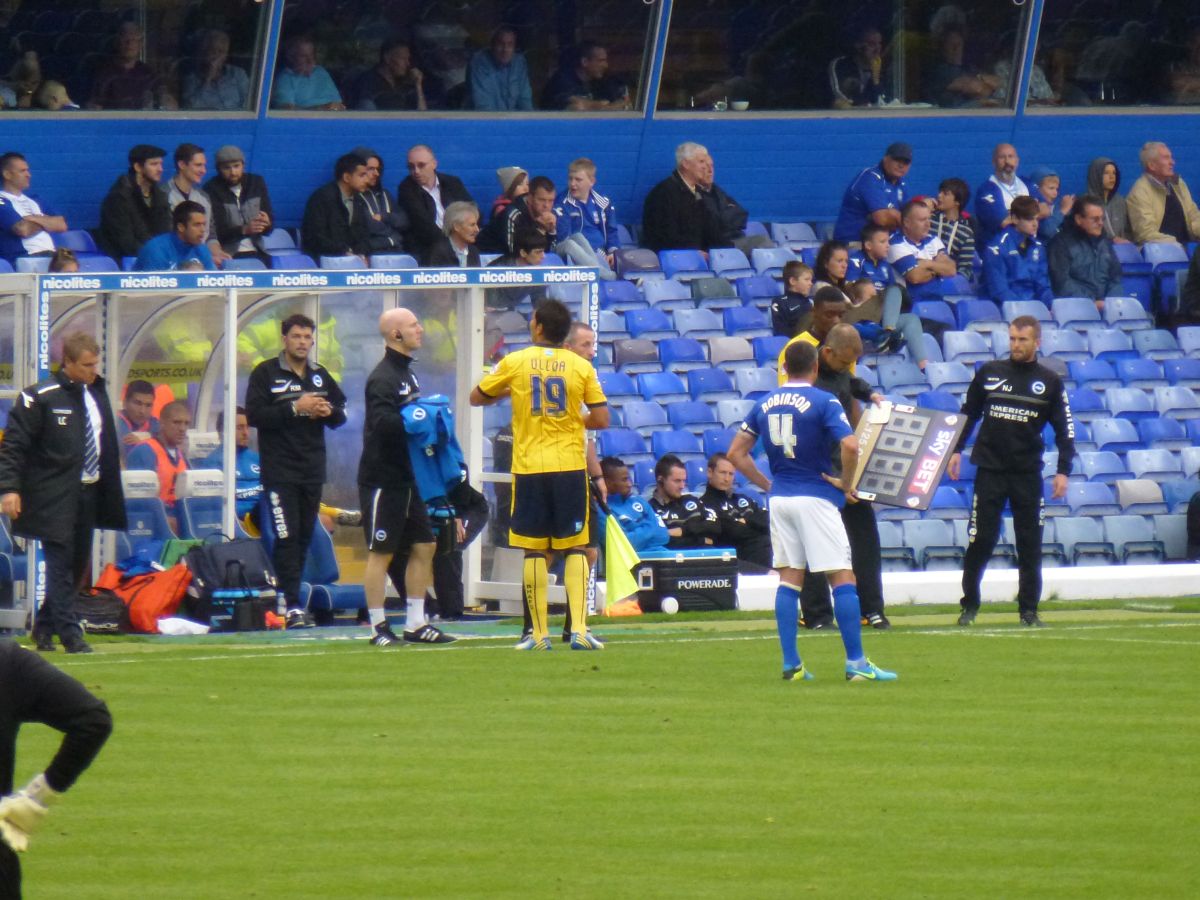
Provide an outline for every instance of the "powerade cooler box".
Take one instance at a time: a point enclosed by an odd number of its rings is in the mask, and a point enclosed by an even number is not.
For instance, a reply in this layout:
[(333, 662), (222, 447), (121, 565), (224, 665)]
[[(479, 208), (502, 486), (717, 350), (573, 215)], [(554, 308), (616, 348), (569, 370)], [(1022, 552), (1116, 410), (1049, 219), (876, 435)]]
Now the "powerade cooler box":
[(680, 611), (735, 610), (736, 606), (738, 571), (736, 551), (731, 548), (704, 548), (700, 549), (647, 551), (639, 554), (639, 561), (632, 570), (638, 586), (638, 604), (646, 612), (660, 612), (662, 599), (669, 596), (677, 599)]

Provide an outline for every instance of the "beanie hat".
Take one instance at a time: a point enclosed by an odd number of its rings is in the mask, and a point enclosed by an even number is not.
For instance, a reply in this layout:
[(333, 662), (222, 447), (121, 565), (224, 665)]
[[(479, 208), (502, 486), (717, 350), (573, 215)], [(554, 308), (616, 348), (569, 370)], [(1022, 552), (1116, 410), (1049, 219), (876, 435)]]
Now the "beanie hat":
[(496, 170), (497, 177), (501, 187), (502, 192), (507, 193), (515, 180), (521, 175), (528, 175), (527, 171), (522, 168), (515, 166), (501, 167)]

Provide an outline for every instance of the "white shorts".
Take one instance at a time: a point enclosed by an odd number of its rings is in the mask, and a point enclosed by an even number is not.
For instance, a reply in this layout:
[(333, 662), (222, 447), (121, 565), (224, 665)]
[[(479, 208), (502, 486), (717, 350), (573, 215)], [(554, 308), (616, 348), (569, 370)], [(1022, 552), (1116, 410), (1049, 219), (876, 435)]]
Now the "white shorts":
[(770, 527), (774, 567), (804, 569), (815, 572), (851, 570), (851, 552), (840, 510), (831, 502), (822, 498), (807, 496), (771, 497), (769, 501)]

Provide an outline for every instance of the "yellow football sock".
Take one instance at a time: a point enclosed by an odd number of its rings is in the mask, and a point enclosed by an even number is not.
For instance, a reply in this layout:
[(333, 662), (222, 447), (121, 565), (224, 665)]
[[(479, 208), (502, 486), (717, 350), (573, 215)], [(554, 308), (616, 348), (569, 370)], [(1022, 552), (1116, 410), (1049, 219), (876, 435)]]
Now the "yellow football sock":
[(530, 612), (534, 639), (540, 640), (548, 637), (548, 605), (547, 600), (548, 584), (547, 561), (543, 554), (532, 554), (525, 556), (523, 570), (523, 587), (526, 604)]
[(589, 578), (589, 568), (586, 556), (583, 552), (567, 552), (564, 564), (564, 585), (571, 616), (573, 633), (587, 633), (586, 617), (587, 609), (587, 597)]

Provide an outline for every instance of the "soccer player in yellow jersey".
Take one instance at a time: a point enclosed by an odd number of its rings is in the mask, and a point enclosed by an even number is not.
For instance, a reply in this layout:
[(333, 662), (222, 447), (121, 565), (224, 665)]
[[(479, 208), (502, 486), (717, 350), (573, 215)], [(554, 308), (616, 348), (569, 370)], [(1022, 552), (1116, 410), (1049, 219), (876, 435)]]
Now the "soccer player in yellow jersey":
[(510, 395), (513, 413), (513, 497), (509, 543), (524, 550), (523, 587), (534, 633), (516, 646), (523, 650), (550, 650), (547, 607), (547, 556), (552, 550), (564, 552), (564, 581), (572, 622), (571, 649), (588, 650), (602, 649), (604, 645), (586, 632), (586, 599), (589, 568), (585, 552), (588, 541), (590, 507), (585, 452), (586, 431), (605, 429), (610, 422), (610, 411), (592, 364), (562, 346), (569, 333), (572, 318), (565, 305), (555, 300), (546, 300), (536, 308), (529, 327), (535, 345), (508, 355), (473, 390), (469, 401), (475, 406), (488, 405)]
[(840, 290), (828, 285), (819, 289), (814, 296), (809, 329), (791, 338), (780, 351), (777, 368), (780, 387), (788, 381), (784, 361), (788, 347), (802, 341), (818, 347), (822, 344), (831, 329), (841, 321), (846, 311), (845, 297)]

